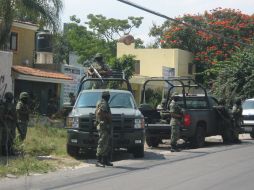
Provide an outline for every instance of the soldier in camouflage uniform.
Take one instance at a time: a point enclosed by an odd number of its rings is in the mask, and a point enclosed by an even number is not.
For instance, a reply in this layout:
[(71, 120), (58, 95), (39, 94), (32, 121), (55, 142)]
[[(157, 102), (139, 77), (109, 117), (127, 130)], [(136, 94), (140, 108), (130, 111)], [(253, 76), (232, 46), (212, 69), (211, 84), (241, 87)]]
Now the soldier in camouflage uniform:
[(29, 119), (29, 110), (28, 106), (29, 94), (26, 92), (22, 92), (20, 95), (19, 100), (16, 107), (17, 115), (18, 128), (20, 135), (21, 140), (25, 140), (27, 132), (27, 128)]
[(160, 106), (159, 104), (157, 107), (157, 108), (160, 112), (160, 116), (161, 118), (160, 123), (167, 124), (169, 122), (170, 118), (170, 113), (168, 112), (167, 105), (167, 100), (165, 99), (163, 99)]
[[(2, 143), (3, 135), (3, 131), (5, 126), (4, 123), (4, 105), (1, 99), (0, 100), (0, 143)], [(0, 148), (0, 156), (2, 153), (2, 144), (0, 144), (1, 145)]]
[(96, 115), (96, 119), (97, 129), (99, 134), (99, 138), (98, 143), (96, 157), (97, 155), (97, 162), (96, 166), (105, 166), (105, 165), (109, 166), (113, 166), (109, 159), (110, 159), (111, 145), (110, 141), (111, 139), (111, 120), (112, 118), (110, 108), (108, 102), (110, 98), (110, 95), (108, 91), (104, 91), (102, 94), (102, 98), (97, 104), (95, 113)]
[(11, 92), (7, 92), (6, 94), (5, 92), (4, 115), (4, 120), (5, 124), (4, 133), (2, 144), (3, 155), (14, 155), (14, 147), (13, 149), (14, 141), (16, 136), (16, 132), (17, 120), (16, 111), (14, 103), (12, 103), (13, 99), (13, 95)]
[(180, 136), (180, 126), (182, 119), (182, 113), (181, 109), (177, 103), (177, 102), (174, 101), (174, 95), (172, 95), (172, 100), (170, 104), (170, 110), (169, 110), (171, 117), (170, 123), (171, 129), (171, 152), (175, 152), (180, 150), (177, 147), (177, 142)]
[(95, 76), (95, 72), (94, 69), (96, 69), (101, 76), (106, 76), (110, 74), (110, 69), (107, 64), (103, 61), (103, 57), (101, 53), (97, 53), (94, 58), (94, 62), (92, 63), (92, 67), (89, 67), (88, 71), (88, 75), (93, 77), (97, 77)]
[(241, 99), (239, 98), (238, 97), (235, 101), (235, 104), (233, 105), (232, 112), (233, 117), (234, 121), (234, 130), (233, 128), (234, 134), (234, 139), (233, 139), (235, 143), (240, 143), (241, 141), (239, 139), (239, 134), (242, 121), (242, 111), (243, 111), (241, 103)]

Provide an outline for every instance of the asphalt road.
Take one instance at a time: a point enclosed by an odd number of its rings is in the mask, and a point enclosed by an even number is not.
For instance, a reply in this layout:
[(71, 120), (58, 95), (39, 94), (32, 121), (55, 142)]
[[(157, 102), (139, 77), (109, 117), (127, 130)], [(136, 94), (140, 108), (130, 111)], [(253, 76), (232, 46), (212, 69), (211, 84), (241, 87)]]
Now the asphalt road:
[(254, 190), (254, 185), (253, 181), (254, 177), (254, 141), (247, 138), (241, 144), (233, 145), (225, 145), (221, 144), (220, 140), (216, 138), (210, 138), (205, 148), (197, 149), (184, 149), (180, 152), (175, 153), (171, 153), (168, 148), (167, 143), (155, 149), (146, 149), (145, 159), (133, 159), (132, 156), (124, 152), (118, 152), (115, 158), (114, 167), (98, 168), (94, 166), (95, 159), (83, 161), (89, 164), (82, 168), (71, 170), (69, 169), (43, 175), (36, 175), (18, 178), (19, 179), (5, 179), (0, 181), (0, 189), (16, 189), (20, 190), (25, 189), (55, 189), (96, 190), (100, 189), (107, 190), (144, 190), (178, 190), (182, 189), (187, 190), (196, 190), (200, 189), (205, 190), (209, 189), (213, 190), (231, 190), (238, 189), (245, 190)]

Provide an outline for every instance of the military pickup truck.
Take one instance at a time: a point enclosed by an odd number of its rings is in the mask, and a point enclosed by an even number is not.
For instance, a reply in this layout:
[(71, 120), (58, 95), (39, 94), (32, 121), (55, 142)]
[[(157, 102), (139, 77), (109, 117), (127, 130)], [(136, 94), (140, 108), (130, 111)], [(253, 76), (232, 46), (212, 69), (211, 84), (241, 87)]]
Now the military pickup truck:
[[(78, 156), (81, 150), (85, 151), (90, 149), (95, 150), (97, 146), (98, 134), (95, 124), (95, 112), (96, 104), (101, 98), (102, 93), (106, 88), (110, 93), (109, 105), (111, 109), (112, 116), (113, 138), (112, 142), (114, 151), (116, 149), (124, 148), (128, 150), (128, 152), (133, 153), (134, 157), (139, 158), (144, 156), (145, 131), (144, 126), (144, 118), (142, 114), (139, 110), (133, 97), (131, 87), (127, 80), (120, 78), (105, 78), (101, 79), (95, 78), (84, 78), (81, 82), (77, 99), (73, 108), (67, 118), (67, 134), (68, 138), (67, 145), (67, 150), (68, 154), (75, 157)], [(124, 85), (127, 89), (121, 89)]]
[[(152, 82), (164, 82), (167, 86), (167, 94), (165, 98), (167, 101), (167, 109), (169, 108), (170, 102), (173, 98), (179, 105), (182, 109), (183, 115), (181, 124), (180, 128), (181, 132), (181, 138), (192, 143), (193, 147), (198, 148), (204, 146), (205, 141), (205, 137), (216, 135), (222, 135), (224, 141), (228, 141), (228, 139), (231, 139), (232, 132), (227, 128), (223, 127), (223, 122), (221, 117), (218, 111), (218, 101), (213, 97), (207, 95), (206, 89), (192, 79), (188, 78), (182, 78), (172, 77), (174, 78), (165, 79), (155, 78), (149, 79), (145, 82), (143, 88), (142, 103), (139, 108), (145, 117), (146, 140), (147, 146), (157, 147), (163, 139), (170, 139), (170, 124), (169, 126), (170, 118), (167, 123), (162, 123), (161, 120), (160, 111), (155, 109), (148, 105), (145, 100), (145, 94), (147, 86)], [(201, 89), (202, 94), (190, 93), (191, 91), (193, 92), (198, 89)], [(179, 94), (171, 97), (172, 91), (179, 92)], [(190, 89), (194, 88), (194, 90)]]

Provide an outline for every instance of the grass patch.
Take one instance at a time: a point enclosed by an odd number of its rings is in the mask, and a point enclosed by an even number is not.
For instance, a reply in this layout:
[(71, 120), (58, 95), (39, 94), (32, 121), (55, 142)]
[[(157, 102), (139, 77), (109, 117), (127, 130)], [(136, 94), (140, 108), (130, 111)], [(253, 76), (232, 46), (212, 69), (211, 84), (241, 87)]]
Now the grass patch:
[[(59, 128), (55, 128), (47, 126), (38, 126), (28, 128), (27, 138), (24, 142), (20, 142), (16, 141), (15, 146), (18, 151), (21, 152), (19, 156), (15, 156), (9, 157), (7, 166), (7, 161), (6, 157), (0, 157), (0, 176), (3, 177), (8, 174), (12, 174), (17, 176), (26, 174), (37, 173), (44, 173), (49, 171), (53, 171), (59, 168), (66, 167), (71, 167), (80, 164), (80, 162), (73, 159), (67, 155), (66, 151), (66, 147), (67, 133), (65, 129)], [(43, 156), (50, 156), (51, 157), (45, 157)]]

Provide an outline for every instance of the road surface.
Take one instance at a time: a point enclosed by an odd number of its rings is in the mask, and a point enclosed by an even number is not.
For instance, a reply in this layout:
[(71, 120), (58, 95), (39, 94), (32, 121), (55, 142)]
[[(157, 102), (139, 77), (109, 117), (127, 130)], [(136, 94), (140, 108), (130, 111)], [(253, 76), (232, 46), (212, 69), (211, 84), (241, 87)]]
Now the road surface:
[(240, 190), (238, 189), (250, 190), (254, 190), (254, 141), (247, 138), (241, 144), (233, 145), (223, 145), (217, 138), (209, 140), (205, 148), (195, 149), (185, 149), (180, 152), (174, 153), (170, 153), (167, 144), (155, 149), (146, 149), (145, 159), (134, 159), (126, 153), (119, 153), (118, 157), (119, 161), (114, 161), (114, 167), (98, 168), (94, 166), (95, 160), (86, 160), (89, 164), (85, 167), (73, 170), (63, 170), (43, 175), (36, 175), (23, 177), (16, 179), (4, 179), (0, 181), (0, 189), (16, 189), (20, 190), (25, 189), (54, 189), (65, 190), (69, 189), (82, 190), (96, 190), (100, 189), (107, 190), (161, 190), (202, 190), (206, 189), (213, 190)]

